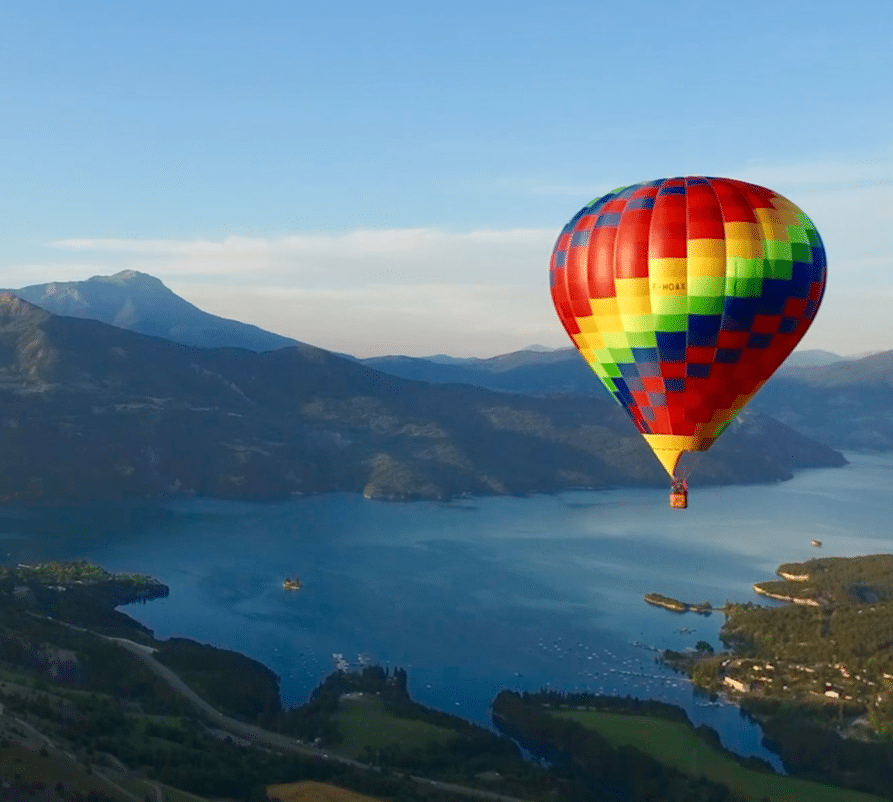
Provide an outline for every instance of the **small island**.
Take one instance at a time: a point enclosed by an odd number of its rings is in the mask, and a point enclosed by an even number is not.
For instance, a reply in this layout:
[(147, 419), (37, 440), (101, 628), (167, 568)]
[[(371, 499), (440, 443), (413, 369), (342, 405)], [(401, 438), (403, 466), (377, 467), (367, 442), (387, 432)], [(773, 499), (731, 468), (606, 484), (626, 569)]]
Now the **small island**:
[(695, 603), (689, 603), (680, 601), (674, 598), (655, 593), (647, 593), (644, 598), (647, 603), (680, 613), (689, 612), (693, 612), (704, 615), (710, 615), (714, 608), (710, 602), (706, 601)]
[(283, 588), (287, 590), (294, 590), (301, 589), (302, 585), (301, 581), (297, 578), (286, 578), (283, 583)]

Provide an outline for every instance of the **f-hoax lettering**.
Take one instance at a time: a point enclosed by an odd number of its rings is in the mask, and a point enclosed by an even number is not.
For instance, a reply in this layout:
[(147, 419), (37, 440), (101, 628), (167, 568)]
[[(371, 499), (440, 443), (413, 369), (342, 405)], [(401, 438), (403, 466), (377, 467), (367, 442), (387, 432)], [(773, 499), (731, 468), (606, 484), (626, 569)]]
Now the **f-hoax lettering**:
[(686, 290), (686, 283), (682, 282), (672, 283), (674, 282), (659, 284), (654, 281), (651, 285), (652, 290), (670, 291), (679, 290), (683, 291)]

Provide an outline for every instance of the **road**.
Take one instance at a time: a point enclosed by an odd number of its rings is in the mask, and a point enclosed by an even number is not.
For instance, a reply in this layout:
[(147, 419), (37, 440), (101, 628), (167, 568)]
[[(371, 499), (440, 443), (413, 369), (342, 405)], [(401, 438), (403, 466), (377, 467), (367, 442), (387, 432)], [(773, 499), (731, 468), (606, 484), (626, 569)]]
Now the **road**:
[[(209, 704), (184, 683), (178, 675), (154, 658), (153, 654), (156, 649), (127, 639), (103, 635), (54, 619), (49, 620), (85, 632), (115, 643), (133, 655), (148, 668), (160, 677), (173, 689), (189, 701), (210, 721), (223, 730), (248, 740), (256, 745), (324, 760), (336, 762), (366, 771), (379, 771), (379, 768), (308, 745), (297, 739), (242, 722), (225, 715)], [(488, 800), (492, 802), (529, 802), (520, 798), (410, 775), (413, 781), (430, 787), (476, 799)]]
[(334, 760), (357, 768), (368, 769), (368, 765), (345, 757), (332, 755), (321, 749), (305, 744), (299, 740), (230, 718), (209, 704), (184, 683), (180, 677), (153, 657), (153, 648), (126, 639), (106, 636), (100, 636), (117, 644), (135, 656), (152, 671), (162, 678), (172, 688), (188, 700), (203, 713), (205, 717), (221, 729), (249, 740), (253, 744), (328, 760)]

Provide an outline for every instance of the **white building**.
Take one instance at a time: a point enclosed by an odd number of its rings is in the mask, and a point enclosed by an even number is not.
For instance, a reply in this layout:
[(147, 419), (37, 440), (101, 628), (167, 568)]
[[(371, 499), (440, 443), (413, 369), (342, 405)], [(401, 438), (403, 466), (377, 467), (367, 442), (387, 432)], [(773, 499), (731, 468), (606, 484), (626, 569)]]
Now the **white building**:
[(748, 684), (730, 677), (726, 676), (723, 680), (724, 684), (739, 692), (746, 692), (750, 689)]

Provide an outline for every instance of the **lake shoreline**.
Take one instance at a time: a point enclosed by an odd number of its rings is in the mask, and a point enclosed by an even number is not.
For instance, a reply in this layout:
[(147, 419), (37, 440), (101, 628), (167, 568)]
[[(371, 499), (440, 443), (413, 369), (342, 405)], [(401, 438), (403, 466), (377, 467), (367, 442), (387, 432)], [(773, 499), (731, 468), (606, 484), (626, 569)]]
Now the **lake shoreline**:
[[(832, 553), (893, 550), (889, 530), (890, 504), (886, 496), (893, 456), (850, 456), (847, 469), (799, 470), (791, 481), (770, 485), (703, 488), (685, 513), (667, 510), (665, 493), (649, 489), (562, 492), (529, 496), (474, 496), (447, 503), (383, 504), (344, 491), (274, 503), (196, 499), (159, 503), (147, 500), (42, 510), (1, 511), (4, 562), (16, 564), (84, 558), (118, 572), (134, 571), (156, 576), (170, 588), (169, 598), (121, 609), (162, 638), (183, 637), (237, 651), (262, 663), (280, 676), (283, 703), (298, 706), (330, 671), (335, 652), (353, 664), (361, 653), (379, 665), (408, 667), (413, 697), (421, 703), (487, 725), (489, 705), (499, 688), (534, 692), (545, 686), (664, 701), (684, 707), (694, 722), (716, 728), (725, 745), (740, 754), (767, 757), (758, 728), (743, 725), (735, 707), (707, 706), (680, 675), (654, 665), (654, 653), (631, 644), (683, 651), (703, 640), (715, 646), (722, 616), (697, 616), (676, 632), (660, 609), (641, 602), (645, 593), (660, 587), (679, 599), (744, 599), (751, 595), (756, 562), (769, 571), (788, 559), (815, 554), (808, 541), (817, 536)], [(304, 585), (298, 593), (283, 590), (282, 578), (297, 574)]]

